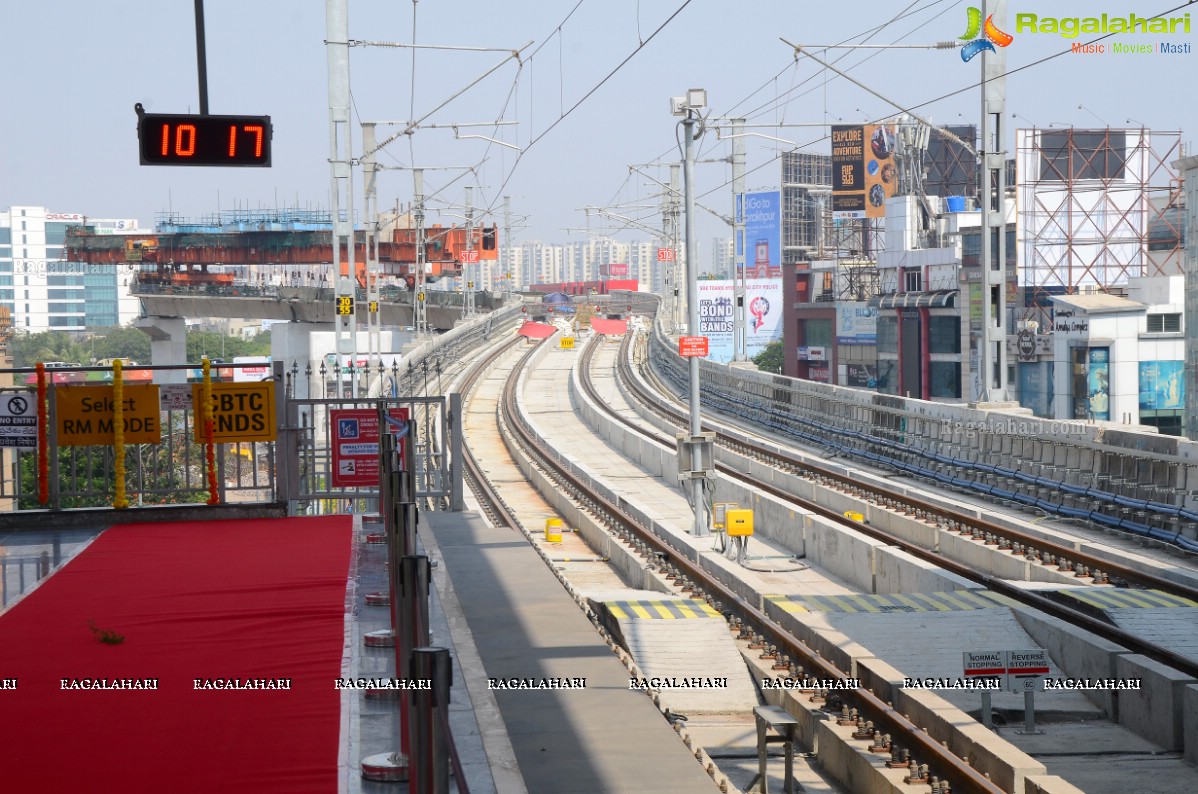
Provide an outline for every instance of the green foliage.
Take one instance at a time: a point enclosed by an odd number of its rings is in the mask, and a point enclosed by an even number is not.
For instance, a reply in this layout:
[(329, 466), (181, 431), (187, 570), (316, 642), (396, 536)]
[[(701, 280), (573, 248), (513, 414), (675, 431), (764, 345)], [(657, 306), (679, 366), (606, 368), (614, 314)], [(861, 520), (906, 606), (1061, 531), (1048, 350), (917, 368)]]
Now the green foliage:
[(759, 354), (753, 357), (753, 362), (761, 371), (781, 374), (783, 370), (784, 358), (784, 347), (782, 342), (778, 341), (772, 341)]
[[(33, 367), (38, 362), (59, 361), (87, 366), (104, 359), (120, 358), (144, 364), (151, 363), (150, 339), (143, 331), (131, 327), (102, 329), (94, 334), (76, 335), (63, 331), (48, 331), (31, 334), (15, 334), (9, 345), (16, 367)], [(267, 356), (271, 354), (271, 340), (269, 332), (262, 333), (249, 340), (208, 331), (191, 331), (187, 337), (187, 363), (198, 363), (205, 354), (213, 359), (220, 358), (230, 362), (235, 356)]]
[[(112, 478), (113, 450), (108, 447), (58, 447), (59, 507), (66, 509), (110, 506), (115, 489)], [(202, 490), (185, 490), (186, 474), (181, 461), (167, 467), (154, 459), (155, 445), (126, 446), (127, 491), (131, 502), (145, 504), (184, 504), (206, 502), (207, 494)], [(27, 453), (20, 457), (20, 492), (18, 496), (18, 510), (45, 509), (38, 500), (37, 454)], [(192, 472), (192, 489), (205, 487), (197, 472)], [(144, 483), (144, 489), (154, 493), (144, 493), (138, 500), (137, 483)], [(196, 460), (202, 459), (197, 451)]]
[(118, 358), (143, 364), (149, 364), (151, 359), (150, 342), (149, 336), (137, 328), (127, 327), (107, 329), (94, 336), (90, 342), (95, 360)]
[(32, 367), (39, 361), (47, 362), (58, 361), (85, 365), (89, 363), (90, 351), (88, 347), (79, 343), (78, 338), (64, 331), (48, 331), (34, 334), (15, 334), (10, 341), (9, 347), (16, 367)]
[(230, 363), (235, 357), (248, 356), (268, 356), (271, 352), (271, 344), (269, 332), (259, 334), (249, 340), (208, 331), (193, 331), (188, 333), (187, 342), (187, 360), (192, 363), (199, 362), (205, 354), (211, 359), (219, 358)]

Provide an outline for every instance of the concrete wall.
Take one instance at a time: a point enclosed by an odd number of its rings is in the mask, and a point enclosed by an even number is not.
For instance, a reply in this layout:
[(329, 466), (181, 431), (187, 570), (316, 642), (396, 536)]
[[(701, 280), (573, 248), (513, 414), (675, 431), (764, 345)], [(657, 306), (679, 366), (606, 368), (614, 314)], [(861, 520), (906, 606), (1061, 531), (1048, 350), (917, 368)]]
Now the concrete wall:
[(1168, 750), (1184, 751), (1189, 758), (1198, 757), (1198, 693), (1192, 693), (1198, 680), (1057, 619), (1037, 613), (1029, 608), (1019, 607), (1012, 610), (1018, 622), (1038, 644), (1048, 650), (1051, 657), (1066, 676), (1080, 678), (1139, 679), (1141, 689), (1137, 690), (1084, 691), (1087, 697), (1108, 712), (1109, 716), (1121, 725)]
[[(769, 402), (776, 412), (880, 436), (899, 438), (910, 451), (936, 453), (961, 460), (991, 462), (1038, 476), (1046, 463), (1048, 476), (1080, 484), (1097, 486), (1134, 498), (1143, 490), (1140, 485), (1166, 483), (1177, 489), (1177, 493), (1156, 497), (1163, 500), (1174, 498), (1198, 507), (1198, 498), (1183, 492), (1198, 490), (1198, 473), (1188, 464), (1198, 460), (1198, 442), (1158, 435), (1152, 428), (1111, 423), (1039, 419), (1012, 403), (952, 405), (879, 394), (875, 392), (793, 379), (702, 361), (701, 368), (706, 394), (722, 393), (742, 404)], [(1115, 483), (1094, 480), (1094, 472), (1119, 470), (1125, 459), (1157, 463), (1157, 467), (1139, 466), (1141, 482)], [(651, 345), (654, 368), (679, 368), (682, 362), (657, 325)], [(879, 418), (896, 429), (886, 432), (879, 427)], [(1186, 534), (1193, 539), (1198, 532), (1191, 526)], [(780, 394), (789, 402), (773, 401)]]
[(1115, 660), (1115, 674), (1117, 678), (1137, 678), (1141, 680), (1141, 689), (1119, 691), (1119, 723), (1145, 738), (1171, 751), (1182, 751), (1187, 737), (1191, 744), (1198, 742), (1198, 735), (1184, 736), (1183, 731), (1184, 690), (1198, 681), (1139, 654), (1118, 655)]

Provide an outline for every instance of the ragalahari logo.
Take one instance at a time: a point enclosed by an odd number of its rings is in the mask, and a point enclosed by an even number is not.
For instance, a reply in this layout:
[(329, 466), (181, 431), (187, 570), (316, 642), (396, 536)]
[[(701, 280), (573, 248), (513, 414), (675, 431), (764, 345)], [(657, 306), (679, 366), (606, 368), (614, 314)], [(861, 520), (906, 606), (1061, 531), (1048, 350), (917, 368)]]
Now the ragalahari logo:
[[(992, 16), (987, 16), (983, 27), (981, 9), (970, 6), (967, 10), (967, 30), (960, 40), (968, 42), (962, 46), (960, 51), (962, 60), (966, 63), (982, 51), (996, 52), (994, 44), (1000, 47), (1007, 47), (1013, 40), (1013, 36), (1001, 30), (993, 23)], [(977, 38), (980, 31), (984, 36)]]

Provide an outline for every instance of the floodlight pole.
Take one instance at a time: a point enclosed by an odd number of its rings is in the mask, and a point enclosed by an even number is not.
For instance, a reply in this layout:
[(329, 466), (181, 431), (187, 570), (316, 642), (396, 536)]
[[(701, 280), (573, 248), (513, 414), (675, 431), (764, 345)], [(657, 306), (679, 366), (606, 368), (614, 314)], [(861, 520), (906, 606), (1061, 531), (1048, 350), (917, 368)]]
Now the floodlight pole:
[[(686, 291), (688, 319), (687, 336), (699, 336), (699, 317), (697, 247), (694, 232), (694, 140), (696, 136), (695, 123), (704, 103), (693, 101), (701, 92), (690, 90), (688, 96), (683, 120), (684, 134), (684, 229), (686, 253)], [(707, 535), (708, 530), (704, 505), (704, 479), (695, 472), (700, 467), (697, 440), (702, 432), (700, 409), (700, 358), (692, 355), (689, 359), (689, 397), (692, 474), (690, 478), (692, 508), (694, 513), (693, 536), (700, 537)]]

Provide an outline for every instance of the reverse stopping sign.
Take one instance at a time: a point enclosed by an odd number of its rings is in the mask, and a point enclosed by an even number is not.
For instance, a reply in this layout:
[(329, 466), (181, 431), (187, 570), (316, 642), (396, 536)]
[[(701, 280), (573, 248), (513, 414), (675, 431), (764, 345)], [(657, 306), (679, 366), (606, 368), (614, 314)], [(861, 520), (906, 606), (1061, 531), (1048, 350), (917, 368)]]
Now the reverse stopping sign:
[(1010, 651), (985, 651), (963, 652), (964, 677), (968, 679), (1002, 679), (1006, 690), (1016, 693), (1034, 691), (1041, 688), (1040, 682), (1050, 674), (1049, 656), (1045, 649), (1030, 649)]

